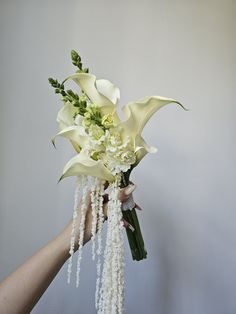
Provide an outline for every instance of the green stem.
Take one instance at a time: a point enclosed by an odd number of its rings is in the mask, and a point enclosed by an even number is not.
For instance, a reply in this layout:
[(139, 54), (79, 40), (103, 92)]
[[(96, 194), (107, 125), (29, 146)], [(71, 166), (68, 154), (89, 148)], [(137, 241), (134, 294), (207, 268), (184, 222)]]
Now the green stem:
[[(144, 242), (142, 235), (141, 229), (139, 223), (135, 208), (131, 210), (126, 210), (121, 213), (123, 213), (123, 217), (127, 222), (133, 226), (135, 230), (133, 231), (126, 227), (126, 231), (133, 259), (139, 261), (146, 258), (147, 257), (147, 253), (145, 249)], [(122, 188), (127, 186), (129, 183), (129, 179), (132, 168), (122, 175), (121, 186)]]

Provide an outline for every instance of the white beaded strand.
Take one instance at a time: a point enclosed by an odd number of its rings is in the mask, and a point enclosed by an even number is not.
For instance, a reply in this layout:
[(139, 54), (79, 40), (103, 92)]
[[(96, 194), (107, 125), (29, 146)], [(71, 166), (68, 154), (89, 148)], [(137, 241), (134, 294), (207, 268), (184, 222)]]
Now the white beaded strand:
[(98, 185), (99, 187), (99, 195), (98, 200), (99, 204), (98, 217), (98, 222), (97, 241), (97, 252), (96, 252), (98, 257), (96, 266), (97, 274), (96, 284), (95, 301), (95, 305), (96, 309), (98, 309), (99, 295), (100, 290), (101, 272), (101, 264), (102, 244), (102, 240), (103, 220), (104, 220), (103, 205), (104, 185), (102, 181), (100, 181)]
[(121, 207), (121, 203), (118, 197), (119, 190), (117, 185), (114, 191), (114, 205), (116, 220), (116, 226), (113, 238), (114, 239), (113, 262), (114, 267), (113, 270), (113, 291), (114, 295), (113, 306), (113, 312), (119, 314), (123, 313), (124, 295), (124, 250), (123, 225), (121, 221), (122, 217)]
[(124, 245), (123, 230), (121, 222), (122, 216), (121, 207), (121, 203), (118, 198), (119, 188), (119, 177), (112, 185), (109, 192), (108, 215), (108, 227), (107, 232), (106, 245), (104, 255), (104, 263), (102, 277), (102, 283), (100, 295), (98, 313), (101, 314), (123, 314), (124, 296)]
[(83, 178), (83, 187), (82, 202), (80, 212), (80, 217), (79, 242), (78, 256), (77, 261), (76, 281), (76, 287), (80, 286), (79, 285), (79, 281), (80, 277), (79, 278), (80, 270), (80, 265), (82, 257), (82, 252), (84, 237), (85, 226), (86, 210), (87, 205), (86, 203), (87, 199), (88, 185), (88, 177), (84, 175)]
[[(122, 217), (122, 205), (118, 197), (119, 191), (120, 177), (117, 177), (114, 183), (110, 184), (109, 191), (107, 234), (104, 255), (103, 269), (101, 272), (102, 237), (103, 223), (104, 219), (103, 206), (104, 182), (96, 178), (92, 178), (91, 183), (91, 195), (92, 225), (91, 230), (92, 236), (92, 256), (94, 260), (96, 256), (98, 257), (96, 267), (97, 274), (95, 298), (95, 304), (98, 314), (122, 314), (124, 307), (124, 243)], [(76, 277), (76, 287), (79, 286), (80, 265), (82, 257), (82, 251), (84, 239), (85, 225), (87, 204), (88, 180), (88, 176), (80, 176), (77, 180), (77, 184), (74, 199), (74, 206), (70, 247), (70, 256), (68, 266), (68, 283), (70, 282), (72, 263), (72, 256), (74, 253), (76, 224), (78, 214), (77, 211), (79, 199), (79, 193), (83, 182), (83, 191), (80, 211), (79, 244)], [(97, 237), (97, 249), (95, 252), (95, 241)]]
[(71, 279), (72, 265), (72, 260), (74, 252), (75, 240), (75, 232), (76, 228), (77, 216), (78, 216), (77, 211), (79, 203), (79, 197), (81, 185), (81, 176), (78, 176), (77, 179), (76, 183), (76, 187), (74, 195), (74, 202), (73, 215), (72, 226), (70, 242), (70, 248), (69, 253), (70, 255), (68, 263), (67, 274), (67, 283), (69, 284)]
[(102, 234), (104, 217), (103, 208), (103, 204), (104, 186), (103, 181), (100, 181), (98, 186), (98, 222), (97, 239), (98, 244), (97, 251), (97, 255), (101, 255), (102, 251)]
[(98, 183), (98, 179), (93, 177), (91, 179), (91, 199), (92, 217), (92, 225), (91, 230), (92, 238), (91, 236), (92, 248), (92, 259), (95, 260), (95, 247), (96, 241), (95, 243), (96, 235), (97, 222), (98, 210), (98, 195), (97, 191), (98, 187), (97, 188)]
[(111, 239), (111, 192), (112, 188), (110, 185), (109, 190), (108, 213), (107, 228), (106, 242), (105, 246), (104, 257), (103, 268), (101, 280), (100, 296), (99, 297), (98, 312), (99, 314), (103, 314), (107, 312), (105, 312), (105, 308), (107, 304), (107, 299), (108, 295), (107, 294), (106, 287), (110, 282), (110, 277), (108, 277), (108, 272), (111, 254), (110, 242), (109, 239)]
[[(117, 279), (118, 291), (117, 298), (118, 296), (117, 303), (117, 310), (118, 314), (122, 314), (123, 313), (124, 305), (124, 269), (125, 265), (124, 260), (124, 231), (123, 224), (121, 221), (118, 233), (117, 246), (117, 251), (118, 249), (117, 256), (117, 262), (118, 277)], [(116, 200), (117, 204), (117, 207), (119, 219), (122, 219), (122, 213), (120, 209), (121, 208), (121, 204), (118, 198), (118, 196)]]

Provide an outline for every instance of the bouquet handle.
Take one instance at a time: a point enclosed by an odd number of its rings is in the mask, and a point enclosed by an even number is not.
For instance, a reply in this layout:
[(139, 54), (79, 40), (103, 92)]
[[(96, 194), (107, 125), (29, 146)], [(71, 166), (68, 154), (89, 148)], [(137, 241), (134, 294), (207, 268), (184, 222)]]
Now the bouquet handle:
[(135, 208), (132, 208), (134, 209), (122, 211), (123, 215), (123, 218), (134, 228), (133, 232), (130, 228), (126, 228), (126, 231), (131, 252), (133, 260), (135, 260), (139, 261), (146, 258), (147, 257), (147, 253), (145, 249), (144, 242), (138, 219)]
[[(122, 210), (122, 212), (124, 220), (128, 222), (134, 229), (134, 230), (129, 229), (131, 228), (126, 228), (126, 231), (131, 252), (133, 260), (139, 261), (145, 259), (147, 256), (147, 252), (145, 248), (144, 242), (138, 218), (136, 211), (134, 206), (134, 208)], [(129, 177), (132, 169), (129, 170), (131, 171), (124, 172), (122, 176), (121, 187), (126, 187), (129, 183)]]

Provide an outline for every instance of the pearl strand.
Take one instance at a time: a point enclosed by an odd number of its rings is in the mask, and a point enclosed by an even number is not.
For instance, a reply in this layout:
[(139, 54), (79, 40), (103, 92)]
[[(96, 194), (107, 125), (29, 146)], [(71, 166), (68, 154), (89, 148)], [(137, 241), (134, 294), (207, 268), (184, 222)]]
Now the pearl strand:
[(74, 202), (73, 215), (72, 226), (70, 242), (70, 248), (69, 252), (70, 256), (68, 263), (67, 274), (67, 283), (69, 284), (71, 280), (72, 264), (72, 257), (74, 253), (75, 239), (75, 231), (76, 227), (77, 217), (78, 216), (77, 211), (79, 203), (79, 197), (81, 185), (81, 176), (78, 176), (77, 179), (76, 183), (76, 187), (74, 195)]
[(82, 256), (82, 252), (84, 236), (85, 227), (86, 209), (86, 201), (88, 189), (88, 177), (84, 175), (83, 178), (83, 188), (82, 201), (80, 213), (81, 215), (80, 223), (80, 227), (79, 232), (80, 230), (79, 240), (79, 244), (77, 264), (76, 279), (76, 287), (80, 286), (79, 285), (80, 264), (81, 262)]

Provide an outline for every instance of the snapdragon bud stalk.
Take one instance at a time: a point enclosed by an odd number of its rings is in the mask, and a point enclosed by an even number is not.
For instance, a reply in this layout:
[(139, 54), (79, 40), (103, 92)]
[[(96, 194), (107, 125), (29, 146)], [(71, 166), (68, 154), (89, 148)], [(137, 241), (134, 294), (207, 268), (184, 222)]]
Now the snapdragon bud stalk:
[[(147, 256), (147, 251), (146, 251), (142, 234), (138, 219), (135, 208), (132, 209), (122, 210), (123, 218), (134, 228), (133, 232), (130, 228), (126, 228), (126, 231), (130, 247), (133, 260), (135, 260), (139, 261), (145, 259)], [(122, 174), (121, 184), (121, 188), (128, 186), (129, 182), (130, 175), (132, 170), (132, 166), (129, 170)]]

